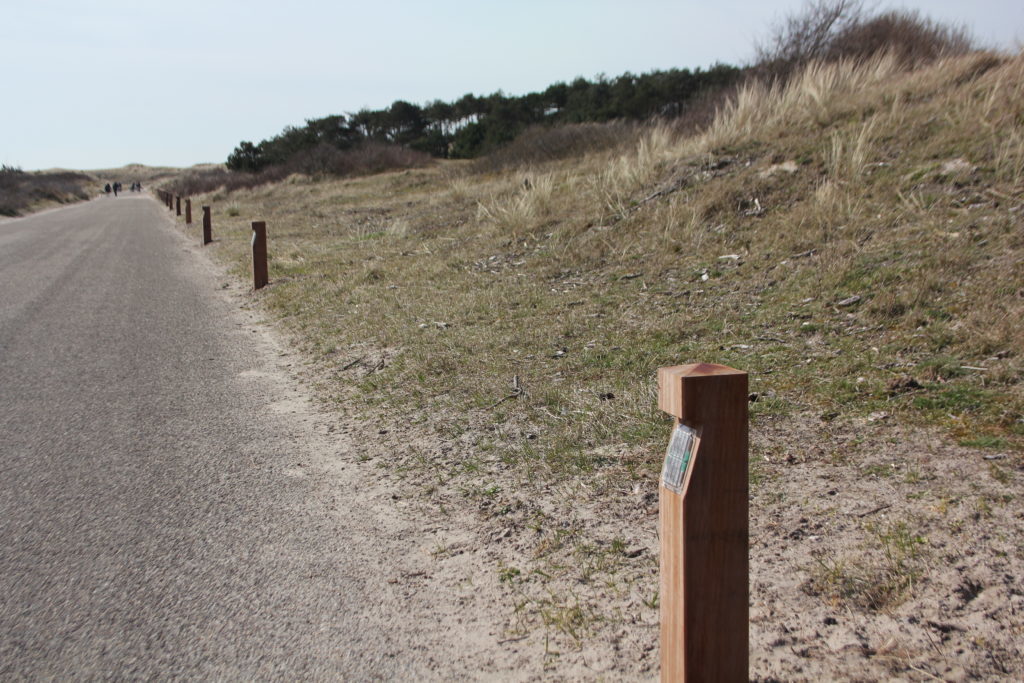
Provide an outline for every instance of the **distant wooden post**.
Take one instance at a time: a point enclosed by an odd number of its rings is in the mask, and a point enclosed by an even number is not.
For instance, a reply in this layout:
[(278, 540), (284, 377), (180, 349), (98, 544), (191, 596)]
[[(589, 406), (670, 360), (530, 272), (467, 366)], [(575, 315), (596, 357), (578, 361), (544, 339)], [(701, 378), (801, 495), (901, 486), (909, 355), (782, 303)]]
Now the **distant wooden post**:
[(176, 205), (176, 215), (180, 217), (182, 213), (181, 208), (181, 199), (180, 195), (175, 197)]
[(251, 242), (252, 246), (253, 264), (254, 289), (258, 290), (263, 287), (269, 282), (267, 261), (267, 243), (266, 226), (265, 222), (260, 221), (251, 223), (253, 233)]
[(186, 197), (185, 210), (185, 221), (186, 225), (190, 225), (192, 223), (191, 206), (191, 199)]
[(722, 365), (694, 364), (659, 368), (659, 407), (676, 418), (660, 485), (661, 591), (661, 681), (747, 681), (749, 651), (748, 582), (748, 374)]
[(212, 241), (212, 226), (211, 215), (209, 206), (202, 206), (203, 216), (203, 234), (202, 243), (204, 246)]

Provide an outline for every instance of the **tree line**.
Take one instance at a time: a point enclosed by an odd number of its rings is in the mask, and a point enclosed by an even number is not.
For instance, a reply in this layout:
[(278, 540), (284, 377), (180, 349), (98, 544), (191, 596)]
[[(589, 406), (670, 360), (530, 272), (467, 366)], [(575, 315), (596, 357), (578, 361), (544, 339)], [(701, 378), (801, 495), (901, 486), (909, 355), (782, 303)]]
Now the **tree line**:
[(673, 69), (637, 75), (627, 73), (612, 79), (600, 75), (592, 80), (578, 78), (569, 83), (555, 83), (543, 91), (519, 96), (507, 96), (500, 91), (485, 97), (468, 94), (453, 102), (435, 100), (422, 106), (400, 100), (385, 108), (307, 120), (304, 126), (289, 126), (277, 135), (257, 143), (242, 141), (228, 157), (227, 168), (237, 171), (258, 172), (268, 167), (284, 164), (296, 155), (321, 146), (347, 151), (367, 142), (397, 145), (438, 157), (473, 158), (487, 154), (510, 142), (530, 126), (645, 119), (655, 116), (671, 118), (683, 114), (688, 104), (700, 95), (734, 83), (743, 72), (739, 67), (717, 64), (706, 70)]
[[(386, 108), (306, 120), (304, 126), (289, 126), (277, 135), (255, 144), (243, 140), (228, 157), (227, 168), (234, 171), (261, 172), (311, 169), (344, 174), (355, 163), (348, 157), (359, 157), (356, 166), (379, 167), (361, 157), (381, 157), (383, 147), (395, 154), (456, 158), (477, 158), (498, 150), (529, 128), (612, 121), (638, 121), (657, 116), (669, 119), (699, 113), (703, 94), (723, 96), (729, 87), (748, 77), (784, 82), (812, 60), (865, 59), (881, 51), (889, 52), (908, 67), (945, 56), (961, 54), (974, 49), (974, 40), (964, 27), (936, 22), (912, 10), (878, 10), (865, 4), (865, 0), (805, 0), (804, 7), (774, 26), (766, 39), (756, 45), (757, 60), (749, 67), (741, 68), (719, 63), (706, 70), (673, 69), (637, 75), (627, 73), (612, 79), (605, 76), (555, 83), (543, 91), (512, 97), (499, 91), (486, 97), (468, 94), (453, 102), (436, 100), (421, 106), (400, 99)], [(703, 109), (716, 102), (714, 97), (704, 98)]]

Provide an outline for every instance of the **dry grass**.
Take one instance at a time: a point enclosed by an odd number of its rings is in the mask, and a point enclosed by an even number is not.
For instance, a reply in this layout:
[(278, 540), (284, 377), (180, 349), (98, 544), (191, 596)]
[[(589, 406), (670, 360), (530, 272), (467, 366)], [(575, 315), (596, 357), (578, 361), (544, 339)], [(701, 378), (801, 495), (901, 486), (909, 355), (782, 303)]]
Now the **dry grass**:
[(0, 216), (17, 216), (52, 206), (86, 200), (97, 190), (94, 179), (83, 173), (68, 171), (56, 171), (24, 172), (17, 168), (3, 166), (0, 170)]
[[(780, 415), (862, 418), (881, 411), (904, 421), (940, 425), (948, 439), (1018, 454), (1024, 444), (1024, 325), (1024, 58), (975, 53), (907, 73), (889, 56), (858, 64), (813, 65), (783, 88), (749, 84), (699, 136), (680, 137), (667, 127), (651, 127), (627, 153), (612, 149), (489, 174), (444, 166), (328, 183), (298, 177), (274, 187), (231, 193), (239, 218), (224, 217), (225, 194), (212, 195), (220, 255), (246, 273), (249, 219), (269, 221), (271, 287), (260, 295), (316, 361), (323, 396), (378, 424), (411, 425), (435, 433), (438, 447), (397, 456), (427, 496), (446, 506), (458, 497), (507, 526), (537, 529), (537, 549), (517, 587), (543, 614), (545, 581), (578, 571), (572, 554), (594, 539), (581, 532), (549, 554), (541, 548), (558, 518), (582, 495), (607, 507), (608, 515), (634, 515), (634, 492), (652, 487), (668, 429), (653, 400), (657, 367), (696, 360), (726, 363), (750, 371), (758, 400), (752, 405), (753, 427)], [(899, 600), (928, 568), (890, 553), (893, 542), (915, 552), (917, 544), (879, 533), (878, 548), (889, 564), (870, 574), (877, 595), (850, 599), (862, 609)], [(650, 568), (645, 559), (597, 572), (583, 581), (647, 586)], [(840, 597), (860, 585), (835, 574)], [(572, 633), (587, 631), (573, 618)]]

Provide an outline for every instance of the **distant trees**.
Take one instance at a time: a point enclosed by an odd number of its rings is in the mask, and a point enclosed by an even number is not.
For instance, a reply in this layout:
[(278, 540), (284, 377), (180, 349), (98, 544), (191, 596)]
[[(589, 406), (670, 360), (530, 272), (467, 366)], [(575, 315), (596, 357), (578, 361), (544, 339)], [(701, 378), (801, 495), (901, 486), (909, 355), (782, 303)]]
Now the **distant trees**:
[[(756, 63), (745, 69), (719, 63), (706, 70), (673, 69), (636, 75), (629, 72), (611, 79), (605, 76), (554, 83), (542, 91), (511, 97), (499, 91), (483, 97), (469, 93), (452, 102), (433, 100), (422, 106), (399, 99), (386, 108), (306, 120), (305, 126), (288, 126), (280, 133), (256, 144), (243, 140), (228, 157), (227, 166), (232, 170), (259, 173), (269, 168), (309, 166), (312, 159), (320, 160), (313, 167), (334, 168), (346, 167), (331, 150), (348, 152), (372, 143), (375, 155), (387, 145), (437, 157), (474, 158), (499, 150), (529, 129), (535, 142), (545, 138), (539, 131), (557, 125), (580, 125), (614, 121), (633, 122), (655, 117), (683, 120), (697, 126), (729, 88), (749, 76), (784, 79), (811, 60), (863, 59), (885, 49), (909, 64), (973, 50), (973, 41), (965, 29), (932, 21), (911, 10), (896, 10), (873, 14), (865, 10), (864, 0), (806, 0), (804, 7), (775, 26), (766, 39), (756, 46)], [(589, 128), (579, 128), (571, 136), (554, 136), (560, 148)]]
[(227, 167), (232, 170), (256, 173), (263, 168), (264, 164), (262, 153), (260, 149), (248, 141), (242, 141), (233, 151), (229, 156), (227, 160)]
[(318, 119), (309, 119), (303, 127), (288, 126), (279, 134), (255, 145), (248, 141), (242, 141), (227, 158), (227, 166), (230, 170), (257, 173), (268, 167), (285, 164), (297, 154), (323, 145), (342, 150), (349, 149), (363, 139), (343, 115), (333, 115)]
[(486, 96), (467, 94), (452, 102), (435, 100), (421, 106), (399, 99), (387, 108), (307, 120), (304, 127), (287, 127), (279, 134), (255, 144), (244, 140), (228, 155), (228, 169), (257, 173), (268, 167), (285, 164), (297, 154), (325, 145), (346, 151), (363, 142), (396, 145), (438, 157), (474, 158), (501, 148), (530, 127), (602, 122), (618, 119), (639, 121), (653, 116), (674, 117), (680, 115), (698, 95), (733, 83), (742, 72), (739, 68), (719, 63), (707, 70), (674, 69), (638, 75), (627, 73), (613, 79), (601, 75), (593, 80), (578, 78), (569, 83), (559, 82), (542, 91), (519, 96), (508, 96), (500, 91)]

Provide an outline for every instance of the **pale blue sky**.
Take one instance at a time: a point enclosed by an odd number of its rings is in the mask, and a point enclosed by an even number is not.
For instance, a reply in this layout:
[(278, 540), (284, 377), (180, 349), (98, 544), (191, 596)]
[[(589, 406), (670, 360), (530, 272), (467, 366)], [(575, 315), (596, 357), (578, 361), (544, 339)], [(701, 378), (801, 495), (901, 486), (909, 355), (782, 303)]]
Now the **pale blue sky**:
[[(675, 0), (527, 0), (335, 1), (291, 0), (235, 2), (216, 0), (177, 0), (173, 2), (58, 0), (0, 0), (0, 63), (4, 64), (0, 113), (0, 162), (26, 168), (103, 168), (133, 163), (180, 166), (223, 161), (241, 139), (257, 141), (310, 118), (385, 106), (398, 98), (421, 104), (433, 99), (453, 100), (468, 92), (521, 94), (575, 78), (682, 67), (706, 67), (717, 61), (738, 64), (750, 59), (753, 44), (776, 19), (802, 6), (802, 0)], [(982, 42), (1005, 49), (1016, 49), (1024, 39), (1024, 3), (1020, 0), (923, 0), (880, 4), (885, 7), (914, 7), (934, 18), (966, 24)]]

